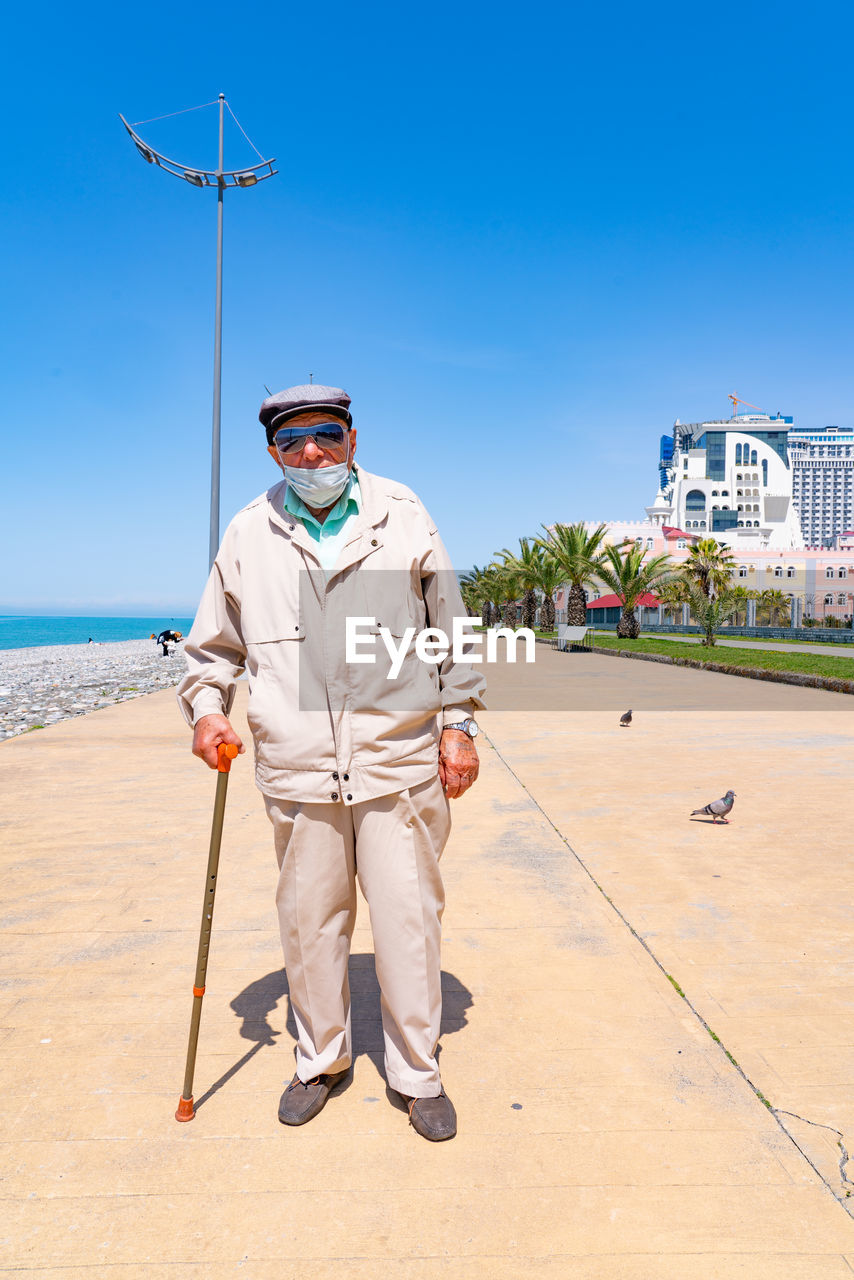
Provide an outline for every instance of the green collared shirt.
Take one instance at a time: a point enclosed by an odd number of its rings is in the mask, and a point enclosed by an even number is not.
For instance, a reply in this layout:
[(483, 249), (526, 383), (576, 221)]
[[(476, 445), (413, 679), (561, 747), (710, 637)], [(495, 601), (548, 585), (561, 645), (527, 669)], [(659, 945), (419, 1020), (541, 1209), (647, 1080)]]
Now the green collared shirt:
[(361, 510), (362, 498), (356, 470), (352, 468), (347, 487), (321, 524), (291, 487), (287, 486), (283, 503), (284, 509), (302, 522), (309, 535), (317, 545), (317, 554), (322, 568), (327, 572), (334, 567), (342, 547), (348, 539), (350, 527)]

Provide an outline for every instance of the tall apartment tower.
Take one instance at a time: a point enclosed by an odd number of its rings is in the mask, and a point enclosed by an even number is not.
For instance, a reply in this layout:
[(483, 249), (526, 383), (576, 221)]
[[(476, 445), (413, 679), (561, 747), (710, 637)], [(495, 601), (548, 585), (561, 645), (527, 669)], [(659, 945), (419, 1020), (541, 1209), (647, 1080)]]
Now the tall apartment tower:
[(821, 428), (800, 428), (789, 433), (793, 502), (799, 514), (804, 543), (809, 547), (821, 548), (834, 546), (840, 535), (854, 529), (854, 429), (835, 426)]
[(730, 419), (684, 424), (677, 420), (671, 436), (662, 436), (659, 457), (659, 491), (653, 505), (646, 508), (648, 519), (660, 526), (671, 526), (701, 537), (711, 536), (740, 549), (789, 549), (803, 546), (800, 524), (792, 499), (792, 480), (788, 447), (793, 421), (791, 417), (741, 413)]

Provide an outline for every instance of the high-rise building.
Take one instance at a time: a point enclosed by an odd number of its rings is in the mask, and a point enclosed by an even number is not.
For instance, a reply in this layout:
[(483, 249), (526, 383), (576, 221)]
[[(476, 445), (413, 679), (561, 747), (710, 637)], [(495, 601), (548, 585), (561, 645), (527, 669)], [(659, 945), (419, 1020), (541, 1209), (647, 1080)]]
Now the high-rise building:
[(649, 520), (660, 527), (673, 527), (698, 536), (713, 536), (719, 541), (743, 548), (789, 549), (803, 547), (799, 517), (793, 504), (792, 478), (788, 444), (793, 425), (793, 418), (756, 413), (690, 424), (675, 423), (672, 436), (662, 436), (659, 457), (659, 492), (652, 506), (646, 508)]
[(836, 426), (790, 429), (789, 438), (793, 502), (799, 514), (803, 540), (808, 547), (832, 547), (840, 536), (854, 528), (854, 429)]

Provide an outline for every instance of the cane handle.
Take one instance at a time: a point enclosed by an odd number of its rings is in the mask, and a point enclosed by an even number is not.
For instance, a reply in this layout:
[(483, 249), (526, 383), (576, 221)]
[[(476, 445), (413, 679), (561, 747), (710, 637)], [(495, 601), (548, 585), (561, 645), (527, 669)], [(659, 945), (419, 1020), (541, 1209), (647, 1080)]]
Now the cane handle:
[(239, 753), (236, 745), (232, 743), (221, 743), (218, 747), (218, 753), (217, 770), (222, 773), (229, 773), (231, 766), (231, 761), (237, 757)]

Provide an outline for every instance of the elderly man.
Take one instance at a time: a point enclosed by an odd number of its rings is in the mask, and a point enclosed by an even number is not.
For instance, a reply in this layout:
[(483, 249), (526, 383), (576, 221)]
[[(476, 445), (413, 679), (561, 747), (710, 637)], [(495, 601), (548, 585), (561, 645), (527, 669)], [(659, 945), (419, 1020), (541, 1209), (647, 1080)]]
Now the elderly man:
[(461, 796), (478, 777), (473, 711), (483, 706), (484, 678), (449, 650), (425, 661), (412, 651), (412, 634), (431, 626), (453, 635), (453, 618), (465, 615), (455, 574), (428, 513), (409, 488), (354, 467), (356, 440), (347, 394), (337, 387), (295, 386), (264, 401), (260, 413), (269, 451), (285, 478), (239, 513), (227, 529), (186, 644), (189, 671), (178, 690), (182, 712), (194, 729), (193, 752), (214, 769), (220, 743), (242, 744), (228, 719), (238, 675), (245, 669), (249, 680), (248, 718), (255, 745), (256, 779), (272, 823), (279, 870), (277, 904), (291, 1004), (297, 1029), (296, 1073), (281, 1098), (278, 1115), (283, 1124), (301, 1125), (318, 1114), (335, 1084), (346, 1074), (352, 1059), (348, 959), (356, 909), (356, 878), (369, 905), (380, 989), (387, 1083), (407, 1100), (412, 1126), (425, 1138), (438, 1142), (456, 1134), (455, 1109), (442, 1088), (436, 1056), (441, 1017), (440, 924), (445, 899), (438, 863), (450, 829), (448, 800)]

